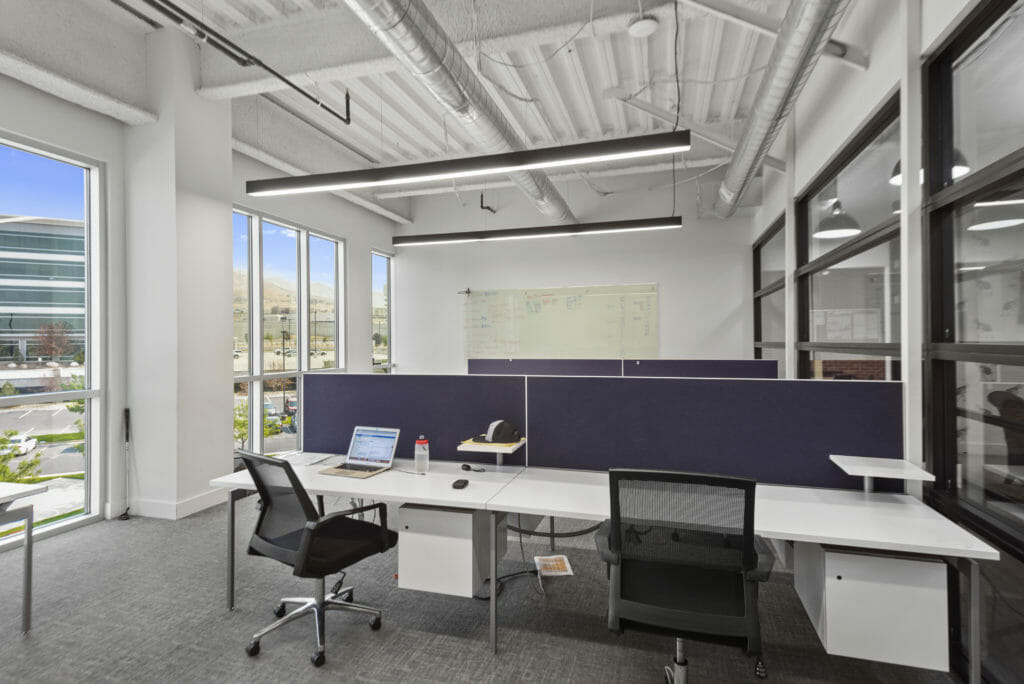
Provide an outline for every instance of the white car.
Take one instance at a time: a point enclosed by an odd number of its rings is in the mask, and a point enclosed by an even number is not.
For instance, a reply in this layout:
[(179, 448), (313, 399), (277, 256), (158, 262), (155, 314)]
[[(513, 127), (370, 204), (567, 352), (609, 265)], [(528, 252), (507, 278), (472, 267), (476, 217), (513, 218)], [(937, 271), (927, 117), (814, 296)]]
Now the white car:
[(37, 443), (37, 439), (22, 435), (15, 435), (8, 438), (9, 449), (19, 455), (26, 455), (36, 447)]

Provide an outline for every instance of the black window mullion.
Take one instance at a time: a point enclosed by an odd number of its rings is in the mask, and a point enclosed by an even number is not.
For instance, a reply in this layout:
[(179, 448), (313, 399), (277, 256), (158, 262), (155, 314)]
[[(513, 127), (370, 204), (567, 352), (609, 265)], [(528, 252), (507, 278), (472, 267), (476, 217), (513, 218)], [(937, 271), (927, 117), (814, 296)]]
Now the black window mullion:
[(799, 267), (796, 272), (797, 276), (809, 275), (831, 267), (894, 238), (899, 234), (899, 218), (897, 217), (881, 224), (863, 234), (855, 240), (849, 242), (819, 257), (812, 262)]

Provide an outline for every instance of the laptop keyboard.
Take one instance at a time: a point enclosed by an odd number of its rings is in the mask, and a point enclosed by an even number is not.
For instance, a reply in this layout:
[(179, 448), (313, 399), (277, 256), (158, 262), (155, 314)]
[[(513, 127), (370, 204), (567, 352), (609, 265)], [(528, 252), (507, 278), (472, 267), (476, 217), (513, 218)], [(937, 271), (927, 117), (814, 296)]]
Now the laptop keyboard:
[(378, 466), (371, 466), (356, 464), (345, 464), (340, 468), (349, 470), (365, 472), (378, 470), (382, 467)]

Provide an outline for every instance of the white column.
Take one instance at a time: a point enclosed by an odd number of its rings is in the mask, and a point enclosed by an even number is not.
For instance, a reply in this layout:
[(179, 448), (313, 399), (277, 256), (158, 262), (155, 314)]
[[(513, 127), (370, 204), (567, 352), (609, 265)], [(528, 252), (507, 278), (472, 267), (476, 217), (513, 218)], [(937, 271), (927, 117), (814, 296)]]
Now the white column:
[(189, 38), (172, 29), (161, 29), (147, 36), (148, 83), (151, 109), (160, 115), (156, 123), (129, 129), (126, 134), (126, 194), (128, 262), (128, 405), (132, 411), (133, 443), (129, 466), (129, 501), (134, 513), (164, 518), (179, 518), (223, 500), (223, 496), (207, 486), (208, 479), (231, 469), (231, 325), (231, 124), (229, 103), (208, 101), (197, 96), (199, 49)]
[[(921, 0), (902, 0), (900, 18), (904, 42), (901, 63), (900, 102), (900, 155), (904, 181), (900, 190), (901, 217), (900, 221), (901, 261), (900, 283), (901, 301), (900, 336), (903, 397), (904, 458), (921, 466), (923, 459), (923, 400), (922, 396), (923, 293), (924, 256), (922, 246), (922, 227), (921, 214), (922, 190), (916, 170), (922, 167), (922, 143)], [(920, 481), (908, 486), (908, 491), (920, 497), (922, 490)]]

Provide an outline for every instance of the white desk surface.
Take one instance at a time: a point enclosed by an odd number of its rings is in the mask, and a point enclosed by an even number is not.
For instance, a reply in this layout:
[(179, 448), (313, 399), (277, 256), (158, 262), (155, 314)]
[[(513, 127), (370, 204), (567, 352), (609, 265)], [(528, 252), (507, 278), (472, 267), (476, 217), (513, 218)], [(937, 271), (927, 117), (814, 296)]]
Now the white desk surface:
[[(325, 466), (318, 464), (293, 468), (308, 493), (313, 495), (348, 496), (377, 500), (461, 508), (484, 509), (487, 502), (522, 470), (521, 466), (476, 465), (484, 468), (485, 472), (462, 471), (461, 463), (448, 461), (431, 461), (427, 475), (412, 474), (414, 466), (413, 459), (395, 459), (391, 470), (363, 479), (321, 474)], [(247, 469), (209, 481), (212, 487), (234, 489), (255, 489)], [(466, 479), (470, 483), (463, 489), (453, 489), (451, 483), (458, 479)]]
[(457, 451), (462, 452), (487, 453), (504, 454), (512, 454), (526, 444), (526, 438), (522, 438), (519, 442), (509, 445), (497, 445), (485, 443), (460, 443), (457, 448)]
[(901, 494), (795, 487), (758, 484), (755, 511), (755, 531), (764, 537), (890, 551), (994, 560), (999, 558), (998, 551), (912, 496)]
[(931, 482), (935, 480), (934, 475), (907, 460), (899, 458), (881, 458), (839, 455), (829, 455), (830, 460), (846, 473), (855, 476), (889, 478), (908, 480), (919, 480)]
[(610, 516), (610, 503), (607, 472), (534, 467), (526, 468), (488, 502), (486, 509), (496, 511), (595, 520), (604, 520)]
[(0, 505), (5, 504), (17, 499), (46, 491), (48, 487), (44, 484), (27, 484), (4, 482), (0, 482)]

